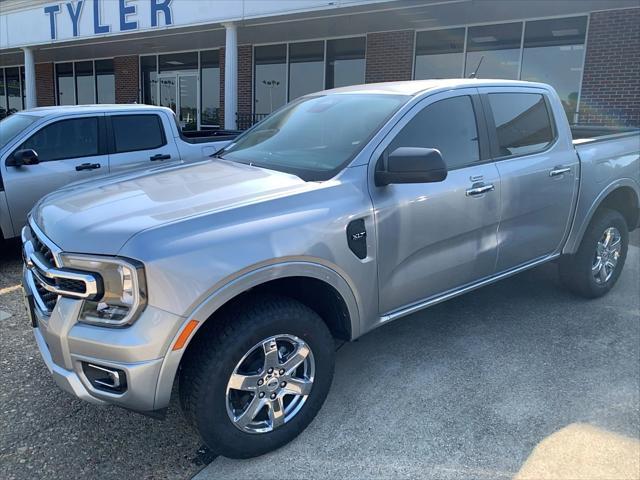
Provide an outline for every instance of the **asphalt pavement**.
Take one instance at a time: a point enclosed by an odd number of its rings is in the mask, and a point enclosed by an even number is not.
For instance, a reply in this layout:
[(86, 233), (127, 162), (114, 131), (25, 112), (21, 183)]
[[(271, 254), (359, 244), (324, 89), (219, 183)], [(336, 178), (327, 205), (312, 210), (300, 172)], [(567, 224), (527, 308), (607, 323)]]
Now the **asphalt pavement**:
[[(604, 461), (636, 468), (633, 458), (640, 432), (640, 237), (636, 231), (625, 270), (616, 288), (604, 298), (589, 302), (571, 295), (559, 286), (555, 264), (545, 265), (390, 324), (339, 348), (333, 387), (319, 416), (299, 438), (276, 452), (251, 460), (214, 459), (183, 419), (174, 398), (165, 421), (151, 419), (114, 407), (98, 407), (75, 400), (55, 386), (37, 351), (22, 304), (19, 282), (20, 266), (18, 247), (4, 245), (0, 254), (0, 479), (67, 478), (144, 479), (159, 478), (196, 479), (393, 478), (471, 479), (540, 478), (537, 458), (549, 451), (558, 452), (558, 445), (587, 445), (618, 441), (623, 446), (606, 450)], [(558, 464), (566, 465), (569, 457), (561, 456)], [(547, 458), (546, 469), (555, 464)]]

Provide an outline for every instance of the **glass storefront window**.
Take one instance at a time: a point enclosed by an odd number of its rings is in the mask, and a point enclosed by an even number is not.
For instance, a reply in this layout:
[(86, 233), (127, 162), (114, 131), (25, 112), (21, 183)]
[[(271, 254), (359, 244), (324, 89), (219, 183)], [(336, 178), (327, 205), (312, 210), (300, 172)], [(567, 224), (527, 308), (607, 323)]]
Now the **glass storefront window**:
[(85, 61), (81, 62), (75, 62), (76, 97), (76, 105), (82, 105), (91, 104), (95, 103), (95, 88), (93, 66), (93, 61)]
[(255, 104), (255, 113), (260, 114), (267, 114), (272, 112), (286, 103), (287, 71), (286, 65), (287, 47), (285, 43), (281, 45), (272, 45), (255, 47), (254, 53), (255, 57), (255, 88), (254, 98)]
[(468, 28), (465, 78), (476, 70), (482, 58), (482, 62), (477, 73), (477, 78), (513, 79), (517, 79), (519, 74), (520, 51), (523, 25), (519, 22), (515, 23), (477, 26)]
[(60, 63), (55, 66), (56, 74), (56, 80), (58, 101), (58, 105), (75, 105), (75, 90), (73, 68), (73, 63)]
[(327, 41), (326, 88), (328, 89), (364, 83), (365, 77), (365, 57), (366, 41), (365, 37), (359, 37), (355, 38), (337, 39)]
[(464, 59), (465, 27), (450, 29), (418, 32), (416, 38), (416, 50), (414, 79), (459, 78), (462, 74)]
[(159, 56), (159, 72), (191, 70), (198, 68), (198, 52), (185, 52), (187, 53), (164, 54)]
[(4, 69), (0, 68), (0, 119), (4, 118), (7, 114), (7, 98), (6, 85), (4, 73)]
[(8, 114), (14, 113), (23, 109), (22, 92), (20, 77), (20, 71), (19, 67), (14, 67), (10, 68), (6, 68), (5, 71), (6, 88), (7, 92)]
[(200, 73), (201, 99), (201, 125), (215, 126), (220, 125), (220, 75), (219, 50), (209, 50), (200, 52), (200, 64), (201, 68)]
[(99, 104), (111, 104), (115, 103), (115, 84), (114, 65), (112, 59), (106, 59), (104, 60), (95, 60), (95, 67), (96, 84), (97, 102)]
[(559, 94), (570, 122), (574, 123), (582, 72), (587, 17), (568, 18), (534, 21), (526, 22), (521, 78), (523, 80), (547, 83), (553, 86)]
[(289, 44), (289, 101), (310, 93), (320, 91), (324, 89), (324, 41), (315, 41), (311, 42), (295, 43)]
[(140, 64), (142, 83), (142, 103), (149, 105), (158, 105), (157, 94), (158, 96), (158, 83), (157, 62), (157, 58), (154, 54), (150, 56), (141, 56)]

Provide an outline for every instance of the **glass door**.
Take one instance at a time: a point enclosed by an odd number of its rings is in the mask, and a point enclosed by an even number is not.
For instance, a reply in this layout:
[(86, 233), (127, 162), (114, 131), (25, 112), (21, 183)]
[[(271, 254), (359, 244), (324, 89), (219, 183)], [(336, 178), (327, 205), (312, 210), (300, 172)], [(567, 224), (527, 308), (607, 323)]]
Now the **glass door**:
[(172, 72), (158, 75), (158, 96), (160, 105), (172, 109), (176, 115), (179, 123), (183, 131), (195, 130), (199, 129), (199, 100), (198, 75), (193, 73)]

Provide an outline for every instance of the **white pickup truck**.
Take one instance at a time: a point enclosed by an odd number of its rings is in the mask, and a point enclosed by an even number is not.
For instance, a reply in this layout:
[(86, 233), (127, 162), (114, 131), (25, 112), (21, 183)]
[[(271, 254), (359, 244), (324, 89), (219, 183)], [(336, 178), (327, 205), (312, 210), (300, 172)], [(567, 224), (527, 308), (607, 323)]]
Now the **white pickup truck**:
[(44, 195), (72, 182), (81, 181), (116, 173), (168, 164), (202, 160), (223, 147), (236, 136), (236, 132), (220, 131), (183, 133), (176, 122), (174, 112), (167, 108), (142, 105), (94, 105), (38, 108), (17, 113), (0, 121), (0, 240), (18, 236), (32, 207)]

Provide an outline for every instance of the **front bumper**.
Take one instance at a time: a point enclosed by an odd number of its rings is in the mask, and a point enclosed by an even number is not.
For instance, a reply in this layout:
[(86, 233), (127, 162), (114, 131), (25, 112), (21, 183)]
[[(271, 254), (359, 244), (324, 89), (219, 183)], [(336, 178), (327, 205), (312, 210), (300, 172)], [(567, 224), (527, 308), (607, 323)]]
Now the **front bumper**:
[[(109, 328), (84, 324), (77, 321), (82, 308), (83, 300), (59, 297), (54, 308), (48, 316), (37, 307), (33, 308), (35, 338), (44, 361), (59, 387), (79, 398), (95, 404), (113, 404), (141, 412), (152, 412), (166, 407), (169, 399), (163, 394), (160, 401), (156, 401), (158, 387), (165, 392), (170, 386), (158, 385), (162, 365), (171, 343), (184, 321), (182, 317), (148, 306), (134, 324), (125, 328)], [(83, 362), (121, 370), (126, 373), (127, 389), (120, 394), (94, 388), (82, 369)], [(34, 295), (32, 273), (25, 268), (23, 275), (23, 286), (27, 295)]]

